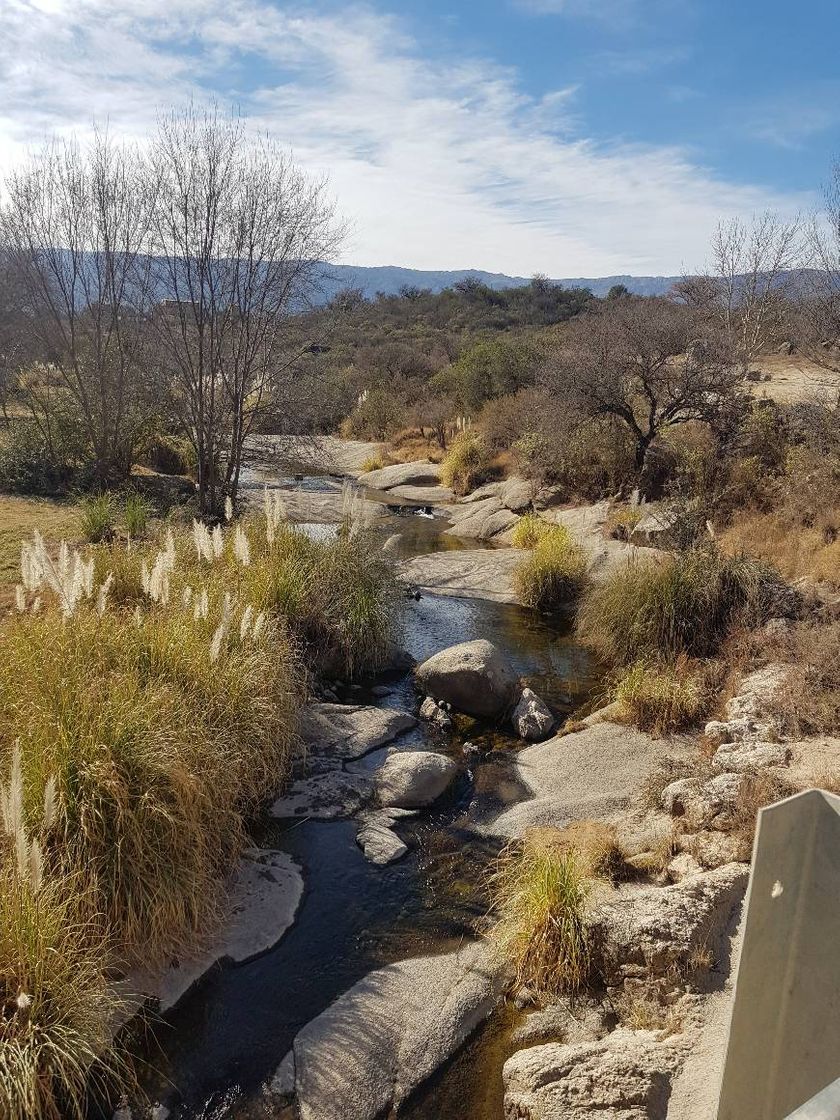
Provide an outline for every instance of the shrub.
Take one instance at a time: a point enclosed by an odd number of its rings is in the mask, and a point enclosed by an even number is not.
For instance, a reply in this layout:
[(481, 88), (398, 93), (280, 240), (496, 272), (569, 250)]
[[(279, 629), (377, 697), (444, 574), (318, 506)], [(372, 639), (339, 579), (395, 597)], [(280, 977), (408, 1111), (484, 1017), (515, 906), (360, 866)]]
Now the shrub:
[(514, 579), (518, 595), (524, 605), (541, 610), (554, 610), (566, 605), (580, 594), (586, 583), (588, 565), (586, 556), (582, 549), (572, 541), (568, 531), (563, 527), (553, 527), (538, 542), (533, 550), (516, 569)]
[(86, 540), (92, 543), (97, 543), (110, 539), (113, 535), (117, 518), (117, 511), (113, 498), (107, 493), (82, 497), (79, 502), (79, 528), (82, 535)]
[(708, 669), (681, 655), (673, 662), (655, 662), (641, 661), (634, 663), (618, 682), (615, 693), (621, 719), (657, 736), (683, 730), (695, 724), (708, 710), (712, 695)]
[(590, 883), (574, 847), (563, 848), (547, 842), (538, 833), (527, 835), (522, 845), (509, 847), (501, 857), (492, 879), (492, 892), (498, 919), (492, 937), (512, 966), (516, 987), (527, 986), (551, 994), (576, 991), (586, 983), (590, 973), (591, 955), (587, 916)]
[(578, 633), (606, 659), (626, 666), (640, 658), (676, 658), (681, 652), (694, 656), (712, 656), (736, 621), (748, 626), (760, 624), (772, 615), (789, 613), (796, 607), (796, 597), (773, 569), (760, 561), (743, 556), (727, 557), (712, 547), (699, 547), (658, 562), (631, 562), (591, 589), (583, 602), (577, 619)]
[(5, 430), (0, 441), (0, 486), (3, 490), (16, 493), (53, 496), (66, 493), (75, 479), (78, 463), (69, 441), (59, 438), (53, 446), (49, 445), (35, 424), (28, 421), (18, 420)]
[(517, 523), (513, 531), (511, 539), (513, 547), (532, 550), (546, 535), (552, 531), (552, 526), (533, 513), (525, 513)]
[(147, 499), (140, 494), (134, 492), (130, 492), (125, 495), (123, 503), (123, 521), (126, 529), (131, 537), (140, 537), (144, 535), (153, 512), (153, 508)]
[(480, 437), (473, 430), (466, 430), (454, 439), (442, 463), (441, 477), (444, 485), (450, 487), (457, 495), (464, 496), (487, 479), (489, 467), (489, 459)]

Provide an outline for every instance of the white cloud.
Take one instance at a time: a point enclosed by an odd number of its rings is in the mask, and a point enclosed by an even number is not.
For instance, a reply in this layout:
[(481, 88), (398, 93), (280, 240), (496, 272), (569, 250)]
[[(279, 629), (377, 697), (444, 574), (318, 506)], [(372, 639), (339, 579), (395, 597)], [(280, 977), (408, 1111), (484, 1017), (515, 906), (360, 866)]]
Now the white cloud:
[(703, 260), (709, 234), (719, 217), (766, 208), (798, 209), (804, 200), (721, 180), (676, 149), (600, 143), (580, 137), (573, 88), (565, 87), (538, 100), (525, 94), (515, 72), (478, 58), (457, 64), (422, 56), (397, 18), (352, 5), (339, 14), (278, 7), (274, 0), (64, 0), (4, 0), (4, 37), (0, 44), (0, 159), (13, 160), (48, 130), (86, 130), (93, 116), (109, 119), (112, 130), (142, 137), (160, 106), (210, 94), (241, 105), (257, 125), (275, 132), (311, 171), (328, 173), (341, 209), (354, 227), (344, 258), (358, 264), (392, 263), (423, 268), (478, 267), (526, 275), (538, 270), (555, 276), (674, 272)]

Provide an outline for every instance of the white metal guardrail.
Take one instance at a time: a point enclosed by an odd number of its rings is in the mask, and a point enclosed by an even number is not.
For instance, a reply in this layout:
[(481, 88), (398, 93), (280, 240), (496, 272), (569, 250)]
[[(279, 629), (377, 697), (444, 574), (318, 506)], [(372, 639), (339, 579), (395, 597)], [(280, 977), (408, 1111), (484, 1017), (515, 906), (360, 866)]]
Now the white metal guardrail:
[(746, 906), (744, 936), (736, 982), (717, 1120), (840, 1120), (840, 988), (840, 797), (817, 790), (810, 790), (760, 811)]

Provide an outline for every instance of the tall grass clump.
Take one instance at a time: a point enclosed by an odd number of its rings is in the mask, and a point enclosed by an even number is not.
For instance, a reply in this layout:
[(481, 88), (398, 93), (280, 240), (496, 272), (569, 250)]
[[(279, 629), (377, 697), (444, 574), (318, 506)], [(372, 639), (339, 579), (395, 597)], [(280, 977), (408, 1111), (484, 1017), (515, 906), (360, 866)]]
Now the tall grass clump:
[(486, 480), (489, 464), (489, 456), (479, 436), (473, 430), (467, 429), (459, 434), (451, 443), (441, 465), (441, 481), (459, 496), (464, 496), (477, 486)]
[(529, 550), (535, 548), (544, 537), (552, 531), (552, 526), (534, 513), (526, 513), (520, 519), (515, 526), (511, 536), (512, 547)]
[(524, 605), (541, 610), (554, 610), (566, 605), (578, 597), (586, 586), (588, 565), (585, 552), (573, 541), (566, 527), (554, 526), (542, 535), (531, 552), (521, 562), (513, 575), (518, 596)]
[(631, 666), (618, 682), (615, 691), (615, 698), (619, 706), (619, 718), (657, 736), (684, 730), (696, 723), (707, 713), (712, 697), (710, 671), (681, 654), (674, 662), (662, 662), (638, 661)]
[(12, 750), (8, 783), (0, 784), (0, 1090), (0, 1115), (9, 1120), (57, 1120), (68, 1117), (80, 1120), (86, 1115), (90, 1089), (100, 1089), (126, 1077), (125, 1065), (111, 1046), (108, 1026), (120, 1003), (104, 977), (108, 959), (107, 934), (103, 929), (84, 873), (64, 871), (52, 835), (58, 822), (59, 807), (54, 785), (48, 782), (37, 812), (26, 814), (20, 749)]
[(85, 496), (79, 502), (79, 528), (82, 536), (90, 543), (99, 543), (112, 537), (116, 526), (117, 518), (117, 509), (111, 494), (103, 493), (102, 494)]
[(567, 847), (549, 842), (537, 831), (527, 834), (521, 845), (513, 845), (502, 854), (492, 880), (493, 905), (498, 917), (492, 936), (501, 953), (510, 964), (516, 987), (529, 987), (539, 992), (554, 995), (579, 990), (587, 981), (592, 963), (587, 913), (590, 886), (585, 867), (575, 847)]
[(756, 626), (774, 614), (788, 614), (795, 606), (795, 596), (771, 566), (745, 556), (727, 557), (712, 547), (704, 546), (680, 553), (661, 562), (633, 561), (591, 589), (582, 602), (577, 621), (578, 633), (606, 659), (626, 666), (641, 658), (673, 659), (682, 653), (698, 657), (713, 655), (734, 624)]
[(134, 492), (128, 492), (125, 496), (123, 501), (122, 520), (129, 535), (135, 538), (143, 536), (147, 529), (153, 510), (149, 501), (141, 494)]

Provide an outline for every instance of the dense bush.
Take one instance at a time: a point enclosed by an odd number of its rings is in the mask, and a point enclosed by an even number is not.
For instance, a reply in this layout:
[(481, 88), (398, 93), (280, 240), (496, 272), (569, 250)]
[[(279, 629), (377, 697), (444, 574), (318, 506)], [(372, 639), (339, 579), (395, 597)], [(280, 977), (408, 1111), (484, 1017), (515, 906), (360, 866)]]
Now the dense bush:
[(788, 613), (795, 607), (795, 597), (771, 566), (744, 556), (729, 557), (710, 546), (696, 548), (658, 562), (635, 561), (614, 572), (607, 580), (593, 586), (581, 605), (577, 622), (578, 633), (607, 659), (627, 666), (639, 658), (674, 658), (683, 653), (700, 657), (714, 654), (735, 622), (755, 626), (773, 615)]
[(0, 489), (8, 492), (39, 495), (55, 495), (64, 494), (78, 481), (80, 464), (71, 442), (61, 437), (49, 443), (35, 424), (28, 421), (16, 421), (0, 435)]

